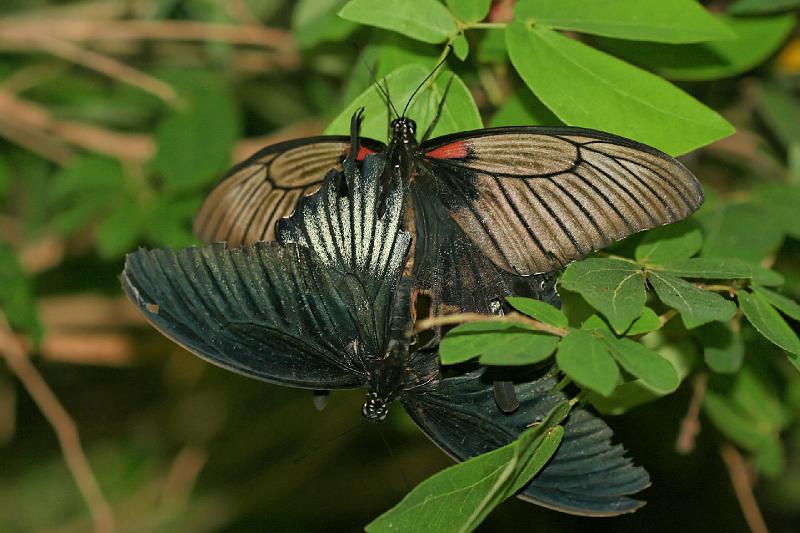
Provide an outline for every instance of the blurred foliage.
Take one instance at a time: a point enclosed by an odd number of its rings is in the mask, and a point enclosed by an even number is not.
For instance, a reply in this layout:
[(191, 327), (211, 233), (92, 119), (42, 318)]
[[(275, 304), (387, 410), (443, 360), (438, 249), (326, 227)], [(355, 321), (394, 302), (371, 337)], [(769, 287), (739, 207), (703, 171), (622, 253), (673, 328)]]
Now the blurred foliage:
[[(352, 110), (365, 105), (364, 135), (386, 139), (387, 109), (371, 83), (384, 78), (394, 104), (400, 107), (452, 45), (445, 67), (415, 98), (408, 111), (424, 132), (445, 93), (443, 112), (432, 135), (490, 125), (567, 124), (612, 131), (680, 156), (706, 186), (706, 205), (688, 222), (631, 237), (586, 261), (571, 265), (561, 279), (564, 314), (523, 300), (510, 302), (521, 314), (568, 331), (562, 339), (502, 325), (469, 324), (472, 346), (458, 345), (458, 327), (442, 348), (461, 358), (483, 356), (492, 342), (511, 342), (519, 357), (550, 358), (581, 387), (654, 481), (646, 507), (630, 517), (591, 522), (597, 531), (746, 530), (719, 450), (729, 442), (744, 453), (766, 521), (777, 531), (792, 530), (800, 516), (800, 342), (797, 335), (800, 289), (800, 48), (795, 13), (800, 1), (746, 0), (719, 2), (618, 0), (597, 5), (571, 1), (301, 0), (122, 0), (115, 2), (8, 0), (0, 5), (0, 307), (78, 426), (93, 469), (123, 531), (249, 531), (358, 530), (396, 503), (414, 485), (450, 463), (397, 408), (382, 428), (364, 427), (359, 418), (360, 393), (336, 393), (324, 413), (315, 412), (309, 393), (266, 385), (215, 369), (158, 336), (122, 303), (117, 278), (124, 254), (138, 245), (180, 247), (194, 242), (190, 220), (208, 188), (227, 166), (270, 142), (323, 132), (346, 133)], [(92, 523), (50, 429), (8, 367), (0, 367), (0, 531), (85, 531)], [(588, 522), (511, 500), (493, 512), (482, 527), (491, 532), (535, 522), (538, 531), (583, 531)], [(702, 401), (701, 430), (686, 456), (674, 451), (687, 405)], [(606, 292), (618, 290), (620, 300), (611, 305)]]

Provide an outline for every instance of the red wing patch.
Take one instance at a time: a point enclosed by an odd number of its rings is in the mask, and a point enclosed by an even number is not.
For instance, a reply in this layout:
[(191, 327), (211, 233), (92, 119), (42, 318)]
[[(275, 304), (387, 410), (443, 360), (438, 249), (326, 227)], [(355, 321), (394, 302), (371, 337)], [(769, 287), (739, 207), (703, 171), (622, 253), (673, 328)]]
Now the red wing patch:
[(468, 157), (468, 150), (464, 141), (459, 141), (447, 144), (446, 144), (430, 151), (425, 154), (426, 157), (441, 159), (462, 159)]
[[(357, 154), (356, 159), (358, 161), (362, 161), (369, 155), (376, 153), (375, 151), (365, 147), (361, 146)], [(345, 158), (349, 156), (350, 147), (348, 146), (345, 151)]]

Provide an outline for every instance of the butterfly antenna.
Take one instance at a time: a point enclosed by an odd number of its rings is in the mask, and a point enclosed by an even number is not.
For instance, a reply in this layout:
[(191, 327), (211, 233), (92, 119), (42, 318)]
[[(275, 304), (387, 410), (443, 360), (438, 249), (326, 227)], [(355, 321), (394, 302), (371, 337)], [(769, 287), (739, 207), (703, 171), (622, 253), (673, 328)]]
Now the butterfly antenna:
[(376, 425), (375, 427), (387, 451), (393, 462), (397, 467), (401, 477), (405, 485), (407, 492), (411, 492), (412, 488), (399, 461), (397, 457), (394, 453), (388, 441), (385, 437), (379, 426)]
[(367, 420), (363, 420), (356, 425), (347, 429), (338, 435), (320, 445), (317, 446), (309, 450), (302, 455), (294, 459), (294, 464), (298, 464), (309, 456), (326, 447), (336, 441), (340, 439), (350, 433), (362, 427), (367, 424)]
[(434, 68), (428, 75), (418, 86), (414, 91), (408, 101), (404, 108), (402, 116), (405, 116), (408, 109), (413, 99), (423, 86), (427, 83), (446, 61), (449, 54), (449, 50), (452, 50), (452, 46), (448, 44), (448, 51), (442, 59)]
[[(392, 102), (387, 90), (384, 89), (378, 81), (376, 73), (373, 67), (367, 62), (366, 58), (361, 57), (365, 66), (370, 74), (370, 84), (375, 86), (395, 116), (399, 118), (397, 111)], [(384, 77), (384, 84), (386, 81)]]

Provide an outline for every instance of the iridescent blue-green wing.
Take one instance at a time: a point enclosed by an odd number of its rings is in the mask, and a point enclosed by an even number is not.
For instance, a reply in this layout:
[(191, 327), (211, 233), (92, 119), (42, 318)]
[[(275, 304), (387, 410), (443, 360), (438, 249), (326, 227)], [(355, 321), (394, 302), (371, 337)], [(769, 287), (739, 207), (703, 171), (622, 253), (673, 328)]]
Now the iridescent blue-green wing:
[[(461, 376), (444, 378), (428, 391), (410, 392), (403, 399), (404, 407), (420, 428), (443, 450), (457, 460), (463, 460), (510, 443), (531, 424), (538, 422), (559, 402), (567, 398), (563, 393), (554, 391), (556, 381), (551, 374), (513, 384), (520, 406), (512, 413), (504, 413), (497, 407), (492, 384), (485, 368)], [(575, 408), (566, 420), (564, 437), (554, 457), (518, 495), (521, 499), (567, 513), (589, 516), (611, 516), (635, 511), (645, 503), (629, 497), (649, 486), (649, 476), (643, 468), (633, 465), (622, 446), (611, 443), (612, 431), (603, 421), (583, 408)]]
[[(228, 248), (224, 243), (180, 250), (141, 250), (127, 256), (122, 285), (130, 298), (157, 329), (197, 355), (223, 367), (270, 382), (317, 389), (355, 387), (365, 384), (364, 357), (380, 355), (386, 347), (392, 304), (411, 236), (399, 230), (399, 218), (402, 213), (402, 191), (396, 190), (389, 195), (389, 208), (379, 217), (371, 201), (370, 176), (355, 170), (351, 174), (348, 195), (338, 195), (338, 174), (330, 172), (318, 193), (301, 201), (297, 212), (282, 232), (283, 243), (258, 243), (240, 248)], [(338, 228), (337, 240), (326, 240), (332, 224)], [(369, 239), (343, 238), (360, 232), (369, 234)], [(331, 218), (331, 208), (339, 218)]]

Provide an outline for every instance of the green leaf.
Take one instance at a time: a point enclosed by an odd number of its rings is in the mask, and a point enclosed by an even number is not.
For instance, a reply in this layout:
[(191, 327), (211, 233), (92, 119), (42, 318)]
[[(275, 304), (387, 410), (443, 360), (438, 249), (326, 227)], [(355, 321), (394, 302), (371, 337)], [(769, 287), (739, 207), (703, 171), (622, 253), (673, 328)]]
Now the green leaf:
[(556, 406), (542, 423), (523, 432), (516, 441), (491, 452), (483, 454), (441, 471), (419, 484), (396, 506), (366, 526), (366, 530), (370, 533), (417, 531), (422, 532), (469, 532), (477, 528), (491, 510), (527, 483), (546, 463), (555, 452), (563, 435), (563, 427), (558, 425), (570, 411), (566, 401)]
[[(797, 208), (800, 203), (800, 186), (783, 184), (760, 187), (753, 192), (752, 198), (754, 203), (770, 216), (776, 226), (780, 227), (785, 233), (796, 239), (800, 239), (800, 212)], [(800, 128), (798, 128), (797, 137), (793, 142), (800, 142)], [(800, 111), (794, 115), (800, 122)], [(792, 115), (787, 113), (785, 117), (790, 119)]]
[(201, 244), (191, 231), (192, 220), (203, 199), (202, 195), (186, 198), (178, 198), (162, 195), (150, 207), (147, 214), (147, 223), (145, 229), (148, 240), (155, 245), (177, 248)]
[(539, 26), (528, 28), (524, 23), (516, 22), (508, 26), (506, 36), (510, 59), (521, 77), (542, 102), (567, 124), (600, 129), (638, 140), (674, 155), (679, 155), (732, 134), (736, 130), (724, 119), (712, 110), (661, 78), (555, 32)]
[(558, 343), (558, 337), (528, 329), (524, 324), (516, 324), (497, 322), (476, 322), (460, 325), (448, 332), (441, 342), (439, 351), (442, 364), (456, 364), (467, 361), (480, 355), (480, 363), (498, 365), (519, 365), (530, 364), (544, 360), (554, 352)]
[(557, 327), (564, 328), (568, 327), (568, 320), (565, 314), (559, 309), (543, 301), (530, 298), (520, 297), (507, 297), (506, 301), (517, 310), (540, 321)]
[(635, 380), (620, 384), (609, 397), (604, 397), (596, 393), (590, 392), (587, 396), (587, 401), (593, 405), (601, 414), (608, 415), (621, 415), (633, 408), (643, 404), (648, 403), (662, 396), (644, 385), (641, 380)]
[(733, 14), (739, 15), (752, 14), (759, 14), (768, 13), (796, 8), (800, 6), (800, 0), (737, 0), (728, 6), (728, 11)]
[(13, 329), (19, 329), (30, 333), (33, 337), (34, 342), (38, 343), (41, 339), (43, 329), (39, 318), (31, 282), (24, 272), (12, 250), (4, 244), (0, 242), (0, 287), (0, 307)]
[(739, 304), (744, 314), (757, 331), (773, 343), (791, 354), (788, 359), (800, 370), (798, 358), (800, 354), (800, 340), (796, 334), (765, 297), (758, 293), (750, 293), (741, 290), (738, 294)]
[(705, 239), (701, 257), (738, 258), (753, 263), (757, 263), (778, 249), (783, 241), (783, 232), (764, 209), (751, 204), (730, 204), (703, 214), (698, 218), (705, 231)]
[(679, 277), (714, 279), (744, 279), (752, 277), (753, 269), (750, 265), (740, 259), (734, 258), (700, 257), (668, 262), (652, 269), (664, 273)]
[(561, 125), (562, 123), (544, 104), (529, 91), (526, 89), (515, 92), (497, 111), (492, 117), (489, 124), (491, 127), (512, 126), (537, 125)]
[(453, 47), (453, 53), (459, 60), (463, 61), (467, 58), (469, 51), (469, 44), (466, 38), (463, 33), (458, 35), (454, 38), (452, 43)]
[(800, 304), (797, 302), (777, 292), (755, 285), (752, 287), (752, 291), (764, 297), (770, 304), (778, 309), (788, 316), (800, 322)]
[(680, 379), (672, 363), (654, 351), (644, 346), (640, 343), (627, 338), (617, 338), (609, 333), (603, 333), (603, 339), (611, 353), (620, 365), (630, 374), (641, 379), (643, 384), (654, 391), (663, 394), (673, 392), (680, 385)]
[(764, 286), (770, 286), (772, 287), (784, 285), (785, 279), (781, 274), (773, 270), (761, 266), (757, 264), (750, 265), (752, 272), (752, 283)]
[(435, 0), (351, 0), (338, 12), (342, 18), (363, 24), (398, 32), (414, 39), (430, 43), (439, 43), (445, 41), (449, 36), (457, 31), (456, 22), (448, 10), (440, 3)]
[(306, 49), (327, 41), (342, 41), (358, 27), (355, 23), (344, 19), (338, 16), (339, 11), (348, 0), (298, 0), (292, 13), (292, 31), (295, 41), (300, 48)]
[(505, 38), (505, 30), (500, 28), (489, 28), (479, 33), (476, 55), (480, 63), (496, 63), (505, 62), (507, 58), (507, 50)]
[(161, 173), (169, 190), (188, 190), (200, 188), (214, 180), (229, 163), (232, 149), (239, 132), (239, 116), (233, 100), (219, 81), (219, 77), (203, 71), (183, 71), (172, 74), (172, 81), (184, 101), (180, 109), (171, 111), (156, 128), (157, 151), (153, 162), (156, 170)]
[(116, 208), (99, 226), (95, 238), (99, 255), (105, 259), (115, 259), (120, 258), (134, 249), (142, 232), (145, 220), (140, 206), (130, 197), (128, 201)]
[(491, 4), (491, 0), (447, 0), (447, 5), (455, 16), (464, 22), (471, 23), (477, 22), (483, 20), (489, 12)]
[[(446, 94), (446, 98), (440, 116), (432, 133), (433, 137), (461, 131), (482, 128), (482, 123), (477, 108), (468, 88), (458, 76), (450, 72), (441, 74), (432, 85), (427, 88), (420, 90), (409, 108), (408, 114), (416, 121), (419, 131), (425, 131), (434, 118), (439, 104)], [(369, 87), (346, 107), (344, 111), (337, 116), (325, 130), (325, 134), (348, 134), (351, 117), (357, 109), (364, 107), (365, 111), (361, 129), (362, 136), (385, 140), (388, 128), (386, 105), (374, 87)], [(429, 70), (420, 65), (412, 64), (400, 68), (387, 75), (385, 79), (393, 99), (404, 104), (419, 85), (430, 74)]]
[(711, 80), (733, 76), (752, 69), (763, 62), (782, 45), (794, 25), (793, 18), (789, 16), (751, 18), (746, 19), (720, 16), (716, 16), (720, 23), (724, 23), (736, 36), (732, 39), (694, 44), (666, 44), (643, 42), (635, 42), (604, 38), (596, 39), (598, 46), (615, 55), (654, 71), (668, 78), (676, 80), (697, 81)]
[(653, 286), (658, 296), (663, 303), (679, 311), (683, 322), (686, 328), (690, 329), (712, 321), (728, 321), (736, 312), (736, 305), (732, 302), (715, 293), (701, 289), (696, 286), (681, 279), (667, 274), (651, 271), (647, 279)]
[(556, 357), (556, 362), (562, 371), (582, 387), (593, 390), (604, 396), (608, 396), (614, 391), (619, 379), (619, 370), (606, 345), (601, 339), (589, 331), (583, 330), (570, 330), (568, 334), (561, 340)]
[[(800, 141), (800, 109), (793, 93), (776, 84), (766, 83), (760, 86), (757, 94), (756, 107), (757, 113), (783, 147), (787, 148)], [(766, 194), (762, 201), (766, 200), (768, 210), (773, 209), (772, 202), (776, 202), (781, 207), (783, 203), (778, 195), (782, 189), (791, 197), (786, 199), (797, 198), (797, 193), (787, 186), (775, 186), (761, 188), (765, 192), (756, 191), (756, 197)], [(792, 220), (797, 218), (796, 212), (791, 212)]]
[(590, 258), (583, 261), (571, 263), (566, 269), (561, 279), (561, 285), (568, 290), (581, 294), (588, 303), (607, 318), (617, 333), (622, 333), (643, 313), (646, 294), (641, 268), (634, 263), (615, 259)]
[(702, 232), (695, 222), (689, 220), (656, 228), (646, 233), (635, 251), (635, 259), (641, 263), (656, 264), (661, 264), (665, 262), (690, 258), (701, 250), (702, 244)]
[(713, 322), (698, 328), (696, 333), (703, 347), (706, 365), (713, 371), (719, 373), (736, 373), (741, 367), (745, 352), (744, 343), (739, 332), (733, 330), (728, 323)]
[(547, 0), (521, 0), (515, 4), (514, 13), (516, 18), (552, 28), (626, 39), (672, 43), (689, 43), (720, 39), (730, 39), (735, 37), (726, 26), (718, 21), (694, 0), (647, 1), (639, 0), (607, 0), (600, 2), (588, 2), (584, 0), (561, 0), (554, 2)]
[(647, 333), (658, 330), (662, 327), (661, 321), (658, 315), (653, 310), (646, 306), (641, 316), (635, 320), (631, 326), (626, 332), (627, 336), (641, 335)]
[(98, 218), (112, 211), (119, 202), (119, 198), (124, 195), (126, 186), (122, 166), (119, 161), (94, 155), (87, 155), (74, 158), (59, 172), (55, 174), (52, 185), (47, 189), (47, 202), (54, 212), (51, 222), (58, 231), (68, 235), (80, 230)]

